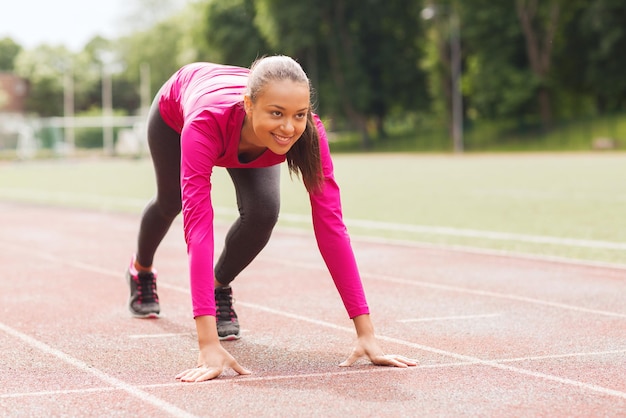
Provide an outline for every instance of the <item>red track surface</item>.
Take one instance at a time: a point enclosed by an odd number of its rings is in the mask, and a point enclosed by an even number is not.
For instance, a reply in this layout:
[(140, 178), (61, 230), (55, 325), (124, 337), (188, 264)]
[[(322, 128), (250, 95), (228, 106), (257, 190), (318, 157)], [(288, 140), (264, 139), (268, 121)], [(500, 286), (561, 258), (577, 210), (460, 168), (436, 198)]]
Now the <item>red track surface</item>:
[[(127, 288), (122, 275), (134, 249), (138, 216), (0, 203), (2, 222), (0, 238), (0, 416), (323, 416), (334, 417), (357, 416), (512, 416), (626, 416), (626, 270), (353, 239), (377, 332), (386, 351), (418, 359), (421, 365), (406, 370), (372, 366), (364, 361), (346, 370), (337, 366), (353, 348), (354, 332), (310, 234), (279, 229), (258, 259), (233, 283), (237, 310), (243, 330), (242, 340), (223, 344), (254, 375), (237, 377), (232, 372), (210, 382), (189, 385), (173, 379), (179, 371), (195, 365), (197, 349), (188, 290), (186, 254), (180, 224), (176, 223), (157, 254), (162, 319), (152, 320), (132, 319), (126, 307)], [(221, 243), (227, 226), (218, 225), (216, 241)]]

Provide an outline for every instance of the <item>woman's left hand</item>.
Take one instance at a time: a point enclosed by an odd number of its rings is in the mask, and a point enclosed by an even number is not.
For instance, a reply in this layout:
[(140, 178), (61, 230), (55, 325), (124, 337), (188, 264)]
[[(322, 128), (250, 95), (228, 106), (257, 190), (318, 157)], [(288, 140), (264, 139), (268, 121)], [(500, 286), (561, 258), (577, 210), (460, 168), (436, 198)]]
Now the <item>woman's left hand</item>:
[(354, 349), (349, 357), (339, 365), (342, 367), (348, 367), (354, 364), (359, 359), (366, 356), (373, 364), (383, 366), (388, 366), (404, 368), (411, 366), (415, 366), (419, 363), (417, 361), (400, 355), (384, 354), (379, 344), (373, 336), (371, 336), (358, 338), (357, 345)]

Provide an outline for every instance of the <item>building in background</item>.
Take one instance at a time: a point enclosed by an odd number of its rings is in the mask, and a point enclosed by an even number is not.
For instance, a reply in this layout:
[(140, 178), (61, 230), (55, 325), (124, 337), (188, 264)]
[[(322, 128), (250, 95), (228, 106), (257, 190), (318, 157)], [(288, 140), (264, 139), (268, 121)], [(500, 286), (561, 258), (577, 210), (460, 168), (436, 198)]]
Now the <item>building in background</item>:
[(12, 155), (15, 150), (19, 158), (28, 158), (35, 148), (35, 141), (33, 129), (27, 122), (25, 111), (26, 103), (28, 92), (28, 81), (14, 74), (6, 72), (0, 72), (0, 152), (8, 149)]
[(4, 114), (23, 115), (25, 110), (25, 104), (28, 91), (28, 84), (26, 80), (21, 78), (14, 74), (6, 72), (0, 72), (0, 113)]

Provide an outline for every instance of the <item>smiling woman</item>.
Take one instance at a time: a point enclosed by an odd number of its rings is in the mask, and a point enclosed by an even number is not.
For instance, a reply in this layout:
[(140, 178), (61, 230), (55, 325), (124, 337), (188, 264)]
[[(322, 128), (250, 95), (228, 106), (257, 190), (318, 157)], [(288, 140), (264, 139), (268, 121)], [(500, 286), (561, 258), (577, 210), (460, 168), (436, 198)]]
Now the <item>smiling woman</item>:
[[(184, 371), (176, 377), (183, 381), (199, 381), (216, 378), (228, 367), (240, 374), (249, 374), (220, 344), (219, 340), (235, 340), (240, 338), (238, 318), (233, 308), (231, 283), (266, 245), (278, 218), (280, 203), (280, 163), (286, 161), (291, 172), (301, 176), (310, 197), (313, 225), (319, 248), (350, 318), (354, 321), (358, 342), (351, 355), (342, 365), (349, 366), (361, 357), (367, 357), (375, 364), (400, 367), (415, 365), (416, 361), (400, 356), (384, 354), (376, 338), (355, 258), (343, 219), (338, 186), (335, 181), (326, 133), (320, 118), (312, 112), (310, 101), (310, 81), (297, 61), (285, 56), (260, 58), (250, 69), (209, 63), (194, 63), (181, 68), (163, 85), (153, 103), (148, 120), (148, 142), (157, 180), (157, 194), (144, 211), (140, 226), (136, 254), (132, 259), (126, 275), (130, 289), (129, 309), (135, 317), (158, 317), (160, 310), (153, 259), (157, 249), (176, 216), (182, 209), (184, 233), (188, 251), (192, 302), (200, 351), (196, 367)], [(239, 217), (228, 232), (222, 253), (214, 265), (212, 186), (211, 178), (215, 167), (226, 167), (235, 187)]]

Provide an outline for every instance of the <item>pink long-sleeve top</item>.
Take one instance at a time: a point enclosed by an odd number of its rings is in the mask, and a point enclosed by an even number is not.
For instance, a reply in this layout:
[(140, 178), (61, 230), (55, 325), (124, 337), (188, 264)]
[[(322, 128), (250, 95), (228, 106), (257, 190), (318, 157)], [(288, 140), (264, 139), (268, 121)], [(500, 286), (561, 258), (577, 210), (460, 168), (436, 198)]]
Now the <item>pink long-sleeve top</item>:
[[(214, 295), (214, 212), (211, 200), (211, 175), (214, 167), (239, 168), (254, 168), (271, 166), (284, 162), (286, 157), (267, 150), (256, 159), (248, 163), (240, 163), (238, 156), (238, 149), (245, 112), (242, 105), (249, 69), (208, 63), (194, 63), (183, 67), (168, 80), (159, 93), (159, 109), (164, 121), (181, 135), (181, 182), (184, 232), (189, 257), (190, 281), (194, 317), (216, 314)], [(319, 250), (328, 268), (350, 318), (369, 312), (361, 280), (348, 234), (342, 216), (339, 186), (335, 181), (326, 132), (320, 118), (314, 115), (320, 138), (320, 146), (324, 180), (321, 191), (309, 194), (312, 211), (313, 226)]]

